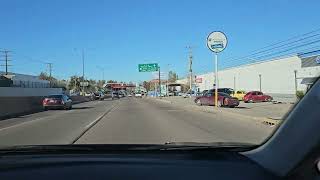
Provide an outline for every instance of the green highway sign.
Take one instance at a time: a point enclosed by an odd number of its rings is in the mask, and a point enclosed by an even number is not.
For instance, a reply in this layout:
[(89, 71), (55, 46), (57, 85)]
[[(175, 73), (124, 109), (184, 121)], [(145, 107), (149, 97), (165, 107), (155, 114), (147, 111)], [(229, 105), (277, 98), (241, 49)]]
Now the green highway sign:
[(148, 64), (139, 64), (138, 67), (139, 72), (151, 72), (158, 71), (158, 64), (156, 63), (152, 63)]

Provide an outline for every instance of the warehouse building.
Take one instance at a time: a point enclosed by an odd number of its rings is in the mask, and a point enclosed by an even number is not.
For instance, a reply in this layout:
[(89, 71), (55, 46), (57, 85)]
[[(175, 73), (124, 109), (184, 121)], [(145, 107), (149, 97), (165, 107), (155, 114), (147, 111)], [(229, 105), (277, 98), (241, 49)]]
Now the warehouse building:
[(13, 73), (9, 73), (9, 75), (5, 75), (6, 73), (2, 71), (0, 71), (0, 76), (7, 76), (12, 82), (13, 83), (9, 86), (25, 88), (49, 88), (50, 86), (50, 82), (46, 80), (42, 80), (37, 76), (23, 74)]
[[(297, 90), (305, 91), (320, 74), (320, 51), (315, 51), (313, 52), (305, 53), (292, 56), (279, 58), (261, 62), (243, 65), (241, 66), (224, 69), (218, 72), (218, 88), (232, 88), (236, 90), (243, 90), (247, 91), (260, 90), (265, 93), (267, 93), (277, 97), (294, 97)], [(209, 73), (205, 74), (196, 75), (194, 89), (199, 92), (213, 88), (214, 84), (214, 73)], [(183, 80), (187, 82), (187, 79)]]

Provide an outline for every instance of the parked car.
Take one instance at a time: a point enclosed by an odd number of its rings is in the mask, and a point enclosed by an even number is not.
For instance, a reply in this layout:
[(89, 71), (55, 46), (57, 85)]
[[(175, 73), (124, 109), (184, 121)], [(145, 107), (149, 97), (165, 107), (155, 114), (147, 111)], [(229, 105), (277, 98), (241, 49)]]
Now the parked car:
[(246, 92), (241, 90), (240, 90), (233, 92), (231, 95), (231, 96), (236, 98), (241, 101), (242, 101), (244, 97), (246, 94)]
[(174, 96), (176, 94), (173, 92), (168, 92), (168, 96)]
[(116, 99), (114, 98), (119, 99), (120, 98), (119, 93), (117, 91), (113, 91), (111, 95), (113, 100), (114, 99)]
[(99, 100), (104, 100), (105, 98), (105, 94), (103, 92), (99, 92), (100, 98), (99, 96)]
[(187, 98), (187, 97), (196, 96), (196, 94), (193, 90), (192, 92), (188, 91), (187, 93), (182, 94), (182, 97)]
[(86, 93), (85, 96), (89, 98), (91, 101), (95, 100), (95, 94), (93, 93)]
[(231, 88), (218, 88), (218, 92), (225, 93), (230, 95), (235, 91)]
[[(227, 93), (223, 93), (219, 92), (218, 95), (218, 106), (220, 107), (224, 106), (226, 107), (230, 107), (232, 108), (239, 105), (239, 100), (236, 98), (232, 97), (228, 94)], [(215, 105), (214, 96), (214, 91), (208, 91), (207, 93), (201, 96), (196, 97), (194, 101), (197, 105)]]
[(44, 110), (53, 109), (64, 109), (68, 110), (72, 109), (72, 101), (67, 95), (61, 94), (54, 94), (56, 95), (51, 95), (45, 98), (42, 103)]
[(245, 95), (243, 99), (245, 103), (252, 102), (270, 102), (274, 99), (271, 96), (263, 94), (262, 92), (258, 91), (253, 91), (249, 92)]
[(97, 100), (104, 100), (105, 96), (105, 94), (103, 92), (99, 91), (94, 93), (96, 101)]
[(140, 93), (135, 93), (135, 97), (142, 98), (142, 94)]

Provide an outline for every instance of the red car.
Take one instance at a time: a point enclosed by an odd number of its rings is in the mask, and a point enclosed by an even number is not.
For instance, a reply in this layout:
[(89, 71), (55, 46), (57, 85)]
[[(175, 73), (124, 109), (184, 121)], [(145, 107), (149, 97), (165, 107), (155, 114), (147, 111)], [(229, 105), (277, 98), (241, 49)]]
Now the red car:
[(42, 103), (43, 105), (44, 110), (48, 110), (49, 108), (56, 109), (64, 109), (68, 110), (72, 109), (72, 100), (67, 96), (63, 94), (58, 94), (56, 95), (51, 95), (45, 98)]
[(245, 103), (252, 102), (269, 102), (273, 100), (273, 98), (271, 96), (263, 94), (262, 92), (258, 91), (252, 91), (250, 92), (249, 92), (245, 95), (243, 99)]
[[(232, 97), (229, 95), (228, 94), (219, 92), (218, 95), (218, 105), (219, 107), (224, 106), (233, 108), (234, 107), (239, 105), (239, 100), (236, 98)], [(199, 96), (195, 98), (194, 102), (199, 105), (215, 105), (214, 98), (214, 93), (211, 92), (213, 91), (210, 91), (201, 96)]]

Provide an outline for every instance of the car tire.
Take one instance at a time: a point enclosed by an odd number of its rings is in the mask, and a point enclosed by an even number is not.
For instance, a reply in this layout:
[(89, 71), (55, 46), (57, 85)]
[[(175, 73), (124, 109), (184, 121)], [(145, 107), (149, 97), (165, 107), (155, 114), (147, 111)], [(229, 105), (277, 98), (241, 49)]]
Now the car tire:
[(198, 106), (202, 106), (201, 100), (199, 98), (196, 102), (196, 103)]
[(43, 108), (45, 112), (46, 111), (48, 110), (48, 107), (45, 107)]
[(248, 101), (244, 101), (244, 103), (248, 103)]
[(70, 105), (69, 110), (72, 110), (72, 105)]
[(229, 106), (229, 108), (235, 108), (235, 106)]
[(249, 103), (253, 103), (255, 102), (251, 99), (250, 101), (249, 99)]

